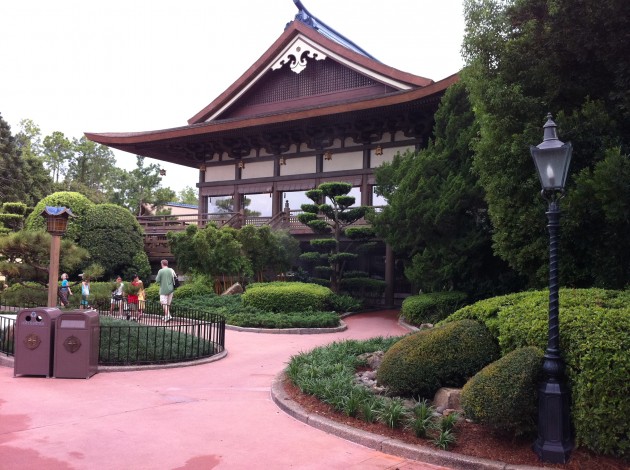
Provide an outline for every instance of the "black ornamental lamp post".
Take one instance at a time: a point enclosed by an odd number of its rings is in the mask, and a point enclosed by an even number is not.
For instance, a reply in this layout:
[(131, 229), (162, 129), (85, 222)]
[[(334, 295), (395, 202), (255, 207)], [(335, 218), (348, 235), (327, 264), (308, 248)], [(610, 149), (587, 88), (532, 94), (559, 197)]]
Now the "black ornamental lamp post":
[(544, 128), (544, 138), (542, 143), (537, 146), (531, 146), (530, 150), (538, 172), (542, 187), (541, 195), (549, 202), (549, 208), (547, 213), (550, 242), (549, 247), (549, 297), (548, 342), (544, 357), (543, 365), (544, 381), (539, 384), (538, 395), (538, 438), (534, 444), (534, 450), (542, 461), (553, 463), (566, 463), (573, 446), (570, 424), (569, 395), (564, 378), (564, 362), (560, 354), (559, 317), (558, 250), (560, 210), (559, 202), (563, 195), (572, 153), (571, 143), (564, 144), (557, 138), (556, 125), (549, 113)]

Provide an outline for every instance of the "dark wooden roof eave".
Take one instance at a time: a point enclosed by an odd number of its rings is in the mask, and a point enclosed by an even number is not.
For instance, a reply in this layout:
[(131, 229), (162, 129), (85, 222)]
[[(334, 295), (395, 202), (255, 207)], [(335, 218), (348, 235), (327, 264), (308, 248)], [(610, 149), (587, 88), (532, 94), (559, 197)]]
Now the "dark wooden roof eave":
[(382, 97), (342, 102), (331, 105), (316, 106), (292, 111), (203, 123), (180, 127), (153, 131), (125, 133), (84, 133), (89, 140), (130, 153), (191, 167), (198, 167), (201, 161), (192, 157), (184, 152), (173, 152), (173, 144), (208, 141), (229, 137), (237, 138), (255, 134), (263, 130), (303, 128), (317, 121), (325, 120), (327, 116), (346, 116), (355, 116), (376, 111), (380, 114), (387, 114), (388, 110), (398, 109), (401, 105), (423, 102), (434, 97), (440, 97), (447, 88), (459, 80), (457, 74), (420, 89), (395, 93)]
[(230, 130), (241, 129), (257, 126), (339, 113), (385, 107), (418, 100), (443, 92), (450, 86), (460, 80), (457, 73), (440, 81), (426, 87), (409, 91), (395, 93), (384, 96), (348, 102), (341, 102), (330, 105), (316, 106), (298, 110), (240, 118), (208, 122), (173, 128), (150, 131), (118, 133), (100, 133), (84, 132), (85, 136), (90, 140), (106, 145), (142, 143), (159, 141), (169, 139), (195, 136)]

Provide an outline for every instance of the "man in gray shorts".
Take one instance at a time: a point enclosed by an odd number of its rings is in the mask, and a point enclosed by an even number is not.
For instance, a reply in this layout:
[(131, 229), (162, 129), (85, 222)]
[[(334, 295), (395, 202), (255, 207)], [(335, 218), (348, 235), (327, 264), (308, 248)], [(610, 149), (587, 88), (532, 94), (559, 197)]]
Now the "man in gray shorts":
[(169, 310), (175, 288), (174, 283), (175, 274), (174, 270), (168, 267), (168, 260), (161, 260), (161, 264), (162, 268), (157, 272), (156, 281), (160, 286), (159, 292), (160, 296), (160, 300), (164, 313), (164, 321), (168, 322), (172, 319)]

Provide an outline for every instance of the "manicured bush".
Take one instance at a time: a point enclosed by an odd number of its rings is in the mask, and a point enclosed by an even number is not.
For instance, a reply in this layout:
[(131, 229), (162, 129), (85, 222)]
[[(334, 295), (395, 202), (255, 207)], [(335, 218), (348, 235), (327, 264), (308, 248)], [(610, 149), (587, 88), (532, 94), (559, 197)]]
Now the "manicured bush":
[(413, 325), (420, 325), (424, 323), (436, 323), (444, 319), (460, 308), (464, 303), (466, 299), (466, 294), (462, 292), (454, 291), (445, 292), (425, 293), (408, 297), (403, 301), (400, 316), (407, 322)]
[(332, 295), (332, 291), (328, 288), (313, 284), (294, 282), (274, 282), (270, 283), (259, 283), (249, 285), (242, 296), (244, 306), (251, 306), (265, 311), (276, 312), (315, 311), (320, 310), (324, 310), (328, 307), (329, 299)]
[(134, 274), (138, 274), (141, 279), (146, 279), (150, 274), (150, 266), (145, 252), (142, 231), (140, 226), (135, 217), (125, 208), (112, 204), (99, 204), (89, 207), (84, 213), (81, 233), (78, 239), (78, 244), (89, 251), (91, 258), (91, 262), (96, 262), (102, 265), (105, 270), (104, 279), (113, 278), (118, 275), (122, 276), (124, 280), (131, 279)]
[(77, 241), (83, 229), (83, 217), (88, 209), (95, 204), (83, 195), (77, 192), (62, 192), (54, 193), (44, 198), (38, 202), (33, 211), (27, 218), (25, 222), (25, 228), (28, 230), (46, 230), (46, 220), (41, 215), (46, 206), (63, 206), (70, 209), (77, 217), (69, 219), (66, 233), (63, 237), (75, 241)]
[(148, 301), (159, 302), (159, 284), (155, 283), (153, 283), (149, 286), (145, 288), (145, 299)]
[(542, 376), (542, 369), (543, 351), (535, 347), (526, 347), (514, 350), (500, 359), (488, 365), (467, 382), (462, 391), (461, 399), (462, 407), (469, 419), (488, 426), (494, 430), (515, 435), (529, 434), (535, 432), (537, 416), (537, 388)]
[(485, 366), (500, 357), (496, 342), (483, 324), (470, 320), (462, 320), (444, 326), (418, 332), (405, 337), (390, 348), (377, 372), (377, 382), (388, 387), (391, 394), (432, 399), (438, 389), (445, 386), (460, 387), (472, 376)]
[[(576, 444), (586, 447), (598, 453), (615, 455), (626, 458), (630, 457), (630, 394), (630, 307), (630, 290), (620, 291), (597, 289), (561, 289), (559, 303), (560, 338), (561, 350), (566, 363), (566, 372), (572, 400), (571, 408)], [(474, 318), (484, 322), (496, 337), (504, 354), (520, 347), (535, 346), (542, 349), (546, 348), (548, 325), (548, 293), (546, 290), (509, 295), (481, 302), (464, 308), (449, 317), (444, 323), (465, 318)]]

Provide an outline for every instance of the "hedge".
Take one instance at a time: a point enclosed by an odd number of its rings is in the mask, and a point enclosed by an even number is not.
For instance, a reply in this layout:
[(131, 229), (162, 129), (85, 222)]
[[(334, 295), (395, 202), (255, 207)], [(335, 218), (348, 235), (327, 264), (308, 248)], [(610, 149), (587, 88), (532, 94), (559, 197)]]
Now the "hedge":
[(270, 283), (259, 283), (249, 285), (242, 296), (243, 306), (251, 306), (264, 311), (277, 312), (288, 312), (325, 310), (328, 306), (330, 297), (334, 294), (329, 288), (313, 284), (297, 282), (274, 282)]
[(408, 297), (403, 301), (400, 316), (408, 323), (419, 326), (424, 323), (436, 323), (444, 319), (457, 310), (463, 305), (466, 299), (466, 293), (455, 291), (448, 292), (444, 292), (426, 293)]
[[(571, 390), (571, 411), (577, 445), (586, 447), (598, 453), (615, 455), (626, 458), (630, 457), (630, 345), (630, 291), (617, 291), (598, 289), (560, 289), (559, 314), (561, 351), (565, 360), (568, 384)], [(548, 325), (548, 292), (545, 290), (504, 296), (465, 307), (447, 318), (444, 323), (469, 318), (484, 322), (498, 340), (503, 355), (519, 347), (535, 346), (541, 349), (546, 349)]]

